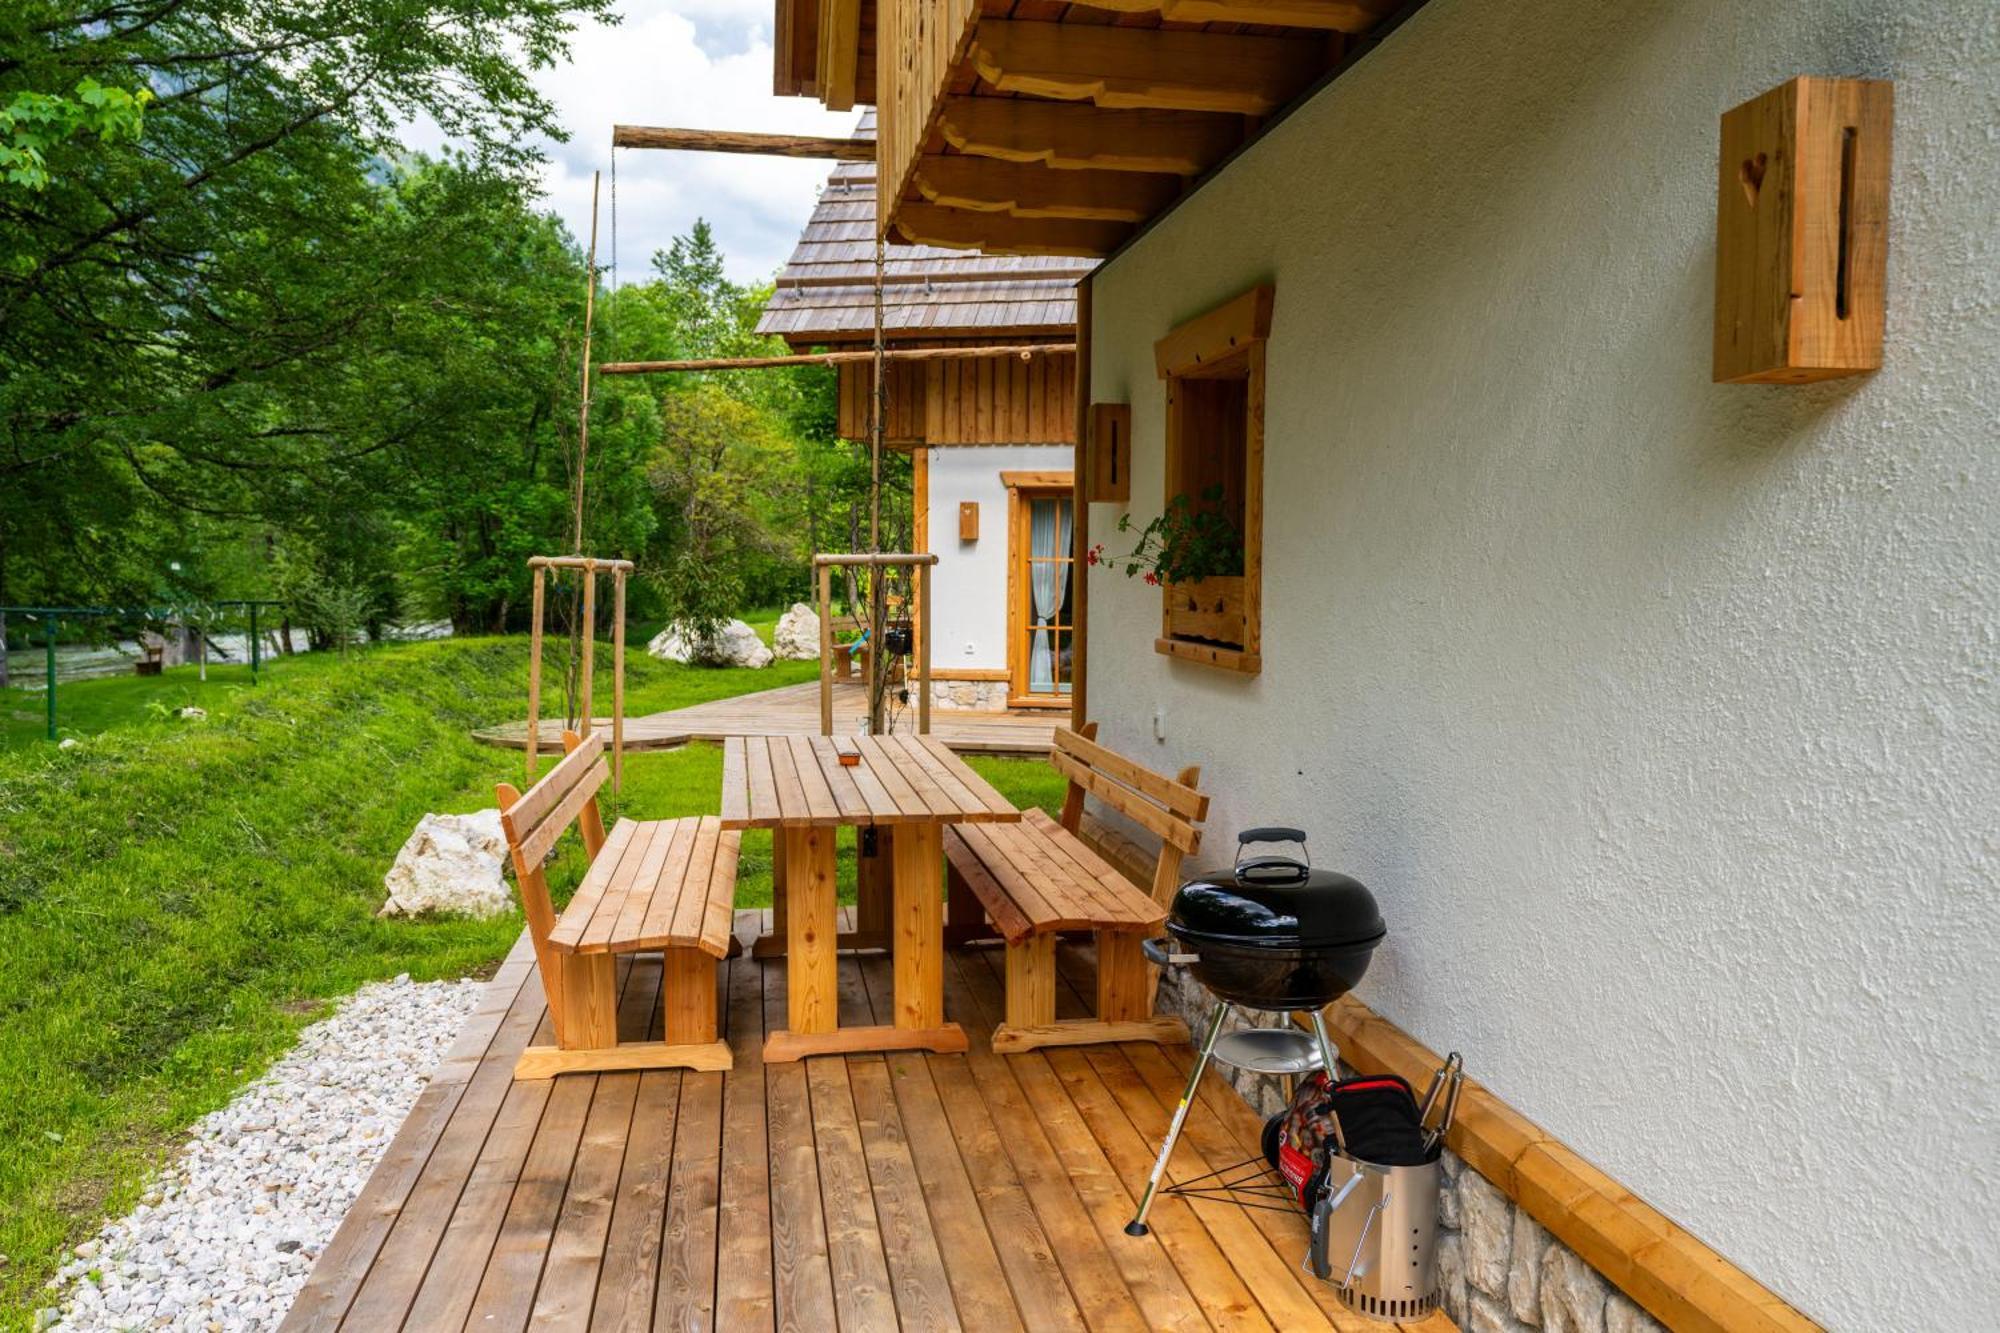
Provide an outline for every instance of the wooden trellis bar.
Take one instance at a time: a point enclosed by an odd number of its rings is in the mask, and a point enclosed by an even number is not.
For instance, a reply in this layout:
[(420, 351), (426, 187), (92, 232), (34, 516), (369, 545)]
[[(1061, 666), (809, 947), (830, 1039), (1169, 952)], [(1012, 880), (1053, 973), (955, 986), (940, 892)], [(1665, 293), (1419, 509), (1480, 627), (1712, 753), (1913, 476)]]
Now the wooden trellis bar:
[(575, 556), (535, 556), (528, 560), (533, 575), (531, 648), (525, 770), (532, 783), (538, 754), (545, 612), (545, 579), (548, 570), (575, 570), (584, 578), (579, 693), (579, 734), (587, 739), (593, 728), (594, 623), (597, 574), (608, 573), (613, 577), (614, 650), (612, 770), (614, 790), (622, 790), (622, 760), (624, 711), (625, 585), (634, 565), (628, 560)]

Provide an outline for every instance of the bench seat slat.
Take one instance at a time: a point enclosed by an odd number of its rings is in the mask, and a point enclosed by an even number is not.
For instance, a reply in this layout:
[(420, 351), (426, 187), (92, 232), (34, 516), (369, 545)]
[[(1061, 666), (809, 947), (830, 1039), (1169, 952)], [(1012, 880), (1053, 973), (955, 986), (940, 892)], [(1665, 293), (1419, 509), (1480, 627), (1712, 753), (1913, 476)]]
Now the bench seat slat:
[(563, 952), (583, 954), (694, 948), (719, 958), (727, 954), (741, 835), (722, 833), (719, 817), (708, 816), (659, 821), (621, 820), (550, 934), (550, 943)]
[(640, 826), (637, 821), (622, 818), (615, 825), (550, 933), (550, 942), (560, 949), (575, 949)]
[(946, 854), (965, 879), (1004, 938), (1011, 942), (1054, 931), (1097, 928), (1136, 932), (1154, 929), (1165, 920), (1166, 910), (1127, 882), (1103, 879), (1097, 869), (1117, 875), (1082, 842), (1046, 818), (1017, 825), (957, 826), (945, 830)]

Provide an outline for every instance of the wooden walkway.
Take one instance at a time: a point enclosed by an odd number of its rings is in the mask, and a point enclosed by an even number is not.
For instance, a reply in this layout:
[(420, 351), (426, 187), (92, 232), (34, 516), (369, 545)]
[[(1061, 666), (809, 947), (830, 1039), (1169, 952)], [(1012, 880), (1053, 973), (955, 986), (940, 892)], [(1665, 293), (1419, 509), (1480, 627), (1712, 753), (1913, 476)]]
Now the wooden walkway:
[[(818, 683), (806, 682), (626, 719), (625, 740), (629, 750), (669, 749), (694, 741), (718, 741), (731, 736), (819, 735)], [(1051, 747), (1054, 727), (1068, 723), (1068, 714), (1060, 710), (997, 712), (933, 709), (932, 732), (955, 751), (987, 754), (1045, 756)], [(835, 683), (835, 735), (851, 735), (861, 731), (866, 714), (865, 691), (859, 681)], [(487, 743), (514, 749), (525, 748), (527, 725), (524, 721), (478, 730), (474, 737)], [(544, 719), (541, 743), (560, 753), (562, 722)], [(917, 716), (913, 707), (902, 710), (896, 729), (915, 732)], [(611, 720), (603, 718), (595, 725), (608, 731)]]
[[(513, 1082), (514, 1055), (546, 1025), (545, 1007), (524, 936), (313, 1271), (284, 1328), (375, 1330), (668, 1329), (926, 1330), (1377, 1329), (1338, 1307), (1331, 1290), (1300, 1271), (1306, 1227), (1294, 1214), (1163, 1197), (1144, 1240), (1121, 1233), (1184, 1079), (1190, 1051), (1146, 1045), (1080, 1047), (995, 1057), (985, 1044), (1001, 1009), (1001, 956), (994, 950), (956, 952), (947, 961), (947, 1008), (974, 1040), (970, 1054), (826, 1057), (765, 1068), (758, 1057), (765, 1028), (785, 1021), (784, 968), (743, 957), (727, 962), (722, 1005), (737, 1067), (728, 1074), (656, 1071)], [(1173, 1166), (1183, 1180), (1254, 1153), (1259, 1119), (1218, 1081), (1208, 1080)], [(892, 963), (884, 956), (848, 956), (840, 966), (842, 1022), (886, 1022)], [(660, 1023), (658, 961), (642, 958), (625, 970), (621, 1013), (632, 1035)], [(1082, 1014), (1089, 980), (1084, 946), (1065, 946), (1063, 1013)], [(1441, 1314), (1416, 1327), (1432, 1333), (1453, 1327)], [(761, 914), (743, 912), (737, 932), (751, 935)]]

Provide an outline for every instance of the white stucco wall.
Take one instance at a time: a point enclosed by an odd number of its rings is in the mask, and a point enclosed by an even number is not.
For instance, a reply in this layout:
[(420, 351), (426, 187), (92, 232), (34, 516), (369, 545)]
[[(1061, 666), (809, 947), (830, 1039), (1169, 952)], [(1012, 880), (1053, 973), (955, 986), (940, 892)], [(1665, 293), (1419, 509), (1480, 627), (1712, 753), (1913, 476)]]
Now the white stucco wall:
[[(1816, 1318), (1865, 1333), (1913, 1327), (1941, 1310), (2000, 1320), (1996, 929), (2000, 884), (2000, 11), (1990, 0), (1713, 0), (1641, 5), (1438, 0), (1095, 278), (1093, 399), (1133, 403), (1135, 515), (1159, 511), (1163, 403), (1150, 346), (1170, 326), (1266, 278), (1278, 291), (1268, 368), (1263, 675), (1252, 680), (1156, 656), (1157, 596), (1119, 578), (1091, 580), (1089, 697), (1110, 742), (1166, 767), (1200, 761), (1215, 798), (1213, 858), (1250, 822), (1307, 825), (1316, 858), (1372, 885), (1392, 926), (1362, 997), (1436, 1049), (1458, 1048), (1496, 1092)], [(1811, 388), (1710, 384), (1717, 118), (1724, 110), (1801, 72), (1895, 78), (1897, 106), (1886, 368)], [(1093, 536), (1109, 534), (1119, 509), (1093, 507)]]
[[(940, 558), (934, 573), (933, 631), (936, 636), (933, 666), (935, 671), (1000, 670), (1006, 668), (1007, 496), (1000, 474), (1005, 471), (1070, 470), (1075, 454), (1069, 445), (946, 446), (929, 450), (929, 545)], [(974, 542), (959, 542), (959, 504), (966, 500), (980, 503), (979, 538)]]

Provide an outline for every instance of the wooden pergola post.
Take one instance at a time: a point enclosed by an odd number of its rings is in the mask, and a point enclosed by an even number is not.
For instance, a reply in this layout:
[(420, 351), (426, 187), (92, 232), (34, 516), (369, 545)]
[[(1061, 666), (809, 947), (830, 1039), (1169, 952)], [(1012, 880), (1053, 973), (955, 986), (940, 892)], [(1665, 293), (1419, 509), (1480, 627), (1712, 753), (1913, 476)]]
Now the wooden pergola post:
[[(846, 555), (823, 554), (813, 557), (818, 584), (818, 605), (821, 628), (820, 687), (821, 735), (832, 736), (833, 726), (830, 609), (831, 570), (836, 567), (865, 567), (877, 572), (889, 567), (912, 567), (916, 574), (919, 623), (914, 627), (920, 697), (918, 703), (919, 734), (929, 734), (931, 681), (930, 642), (930, 570), (940, 559), (935, 553), (879, 553)], [(887, 654), (881, 639), (887, 636), (872, 630), (871, 655), (878, 670), (886, 665)]]
[(624, 703), (625, 581), (634, 567), (631, 561), (579, 556), (534, 556), (528, 561), (533, 577), (531, 646), (525, 768), (532, 783), (538, 752), (546, 609), (546, 575), (548, 570), (573, 570), (583, 579), (579, 701), (581, 713), (579, 735), (588, 736), (592, 720), (592, 678), (594, 667), (595, 584), (600, 572), (613, 576), (614, 638), (613, 719), (612, 765), (614, 790), (622, 790), (622, 760)]

